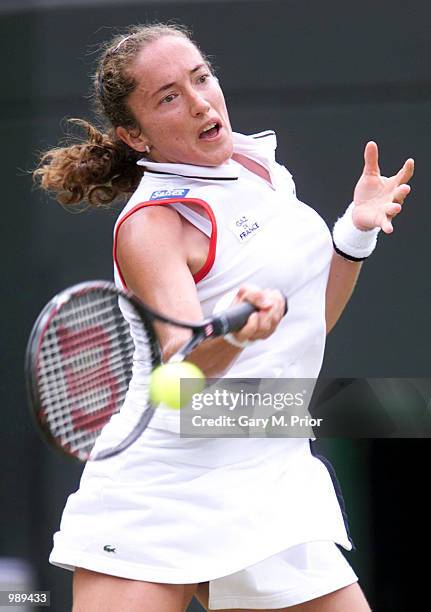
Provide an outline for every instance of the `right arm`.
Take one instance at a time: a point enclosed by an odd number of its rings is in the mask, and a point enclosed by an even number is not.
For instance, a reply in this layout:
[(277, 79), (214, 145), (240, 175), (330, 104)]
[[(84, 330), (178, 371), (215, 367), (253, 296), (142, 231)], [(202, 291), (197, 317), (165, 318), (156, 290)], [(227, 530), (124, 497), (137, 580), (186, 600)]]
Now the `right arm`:
[[(198, 297), (194, 280), (188, 265), (189, 256), (181, 218), (176, 211), (166, 206), (151, 206), (136, 212), (120, 226), (117, 242), (117, 257), (122, 274), (129, 289), (148, 305), (172, 318), (198, 322), (204, 318)], [(283, 315), (284, 303), (279, 292), (244, 287), (239, 290), (235, 302), (247, 300), (259, 308), (259, 312), (253, 313), (244, 327), (234, 335), (240, 340), (253, 340), (267, 337), (274, 331)], [(206, 376), (216, 376), (225, 372), (241, 350), (229, 344), (222, 338), (215, 338), (203, 343), (189, 355), (188, 359), (200, 367)], [(157, 330), (164, 361), (168, 360), (190, 336), (190, 331), (172, 326), (159, 325)]]

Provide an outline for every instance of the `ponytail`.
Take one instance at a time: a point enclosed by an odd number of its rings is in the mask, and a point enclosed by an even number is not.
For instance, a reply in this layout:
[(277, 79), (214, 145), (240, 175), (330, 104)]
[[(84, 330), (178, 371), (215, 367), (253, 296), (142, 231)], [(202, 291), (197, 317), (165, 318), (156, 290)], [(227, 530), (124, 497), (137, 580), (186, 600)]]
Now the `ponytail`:
[(56, 193), (56, 200), (65, 206), (78, 204), (84, 201), (88, 202), (92, 208), (105, 207), (122, 195), (128, 195), (135, 190), (143, 174), (143, 168), (136, 164), (143, 154), (132, 149), (116, 137), (114, 130), (107, 134), (100, 131), (90, 123), (81, 119), (70, 119), (69, 122), (80, 126), (87, 131), (87, 140), (64, 147), (57, 147), (47, 151), (41, 156), (39, 164), (33, 174), (33, 178), (43, 189)]
[[(66, 207), (86, 201), (93, 207), (105, 207), (122, 195), (128, 196), (136, 189), (145, 169), (135, 164), (144, 154), (129, 147), (116, 136), (115, 128), (121, 126), (129, 130), (142, 131), (127, 103), (128, 98), (137, 85), (132, 68), (138, 54), (149, 44), (165, 36), (177, 36), (190, 41), (199, 49), (192, 40), (189, 30), (179, 24), (156, 24), (132, 26), (104, 46), (93, 81), (96, 109), (102, 121), (110, 126), (107, 133), (103, 133), (90, 123), (81, 119), (69, 119), (70, 123), (78, 125), (87, 132), (87, 140), (63, 147), (53, 148), (42, 154), (37, 168), (33, 173), (34, 180), (44, 189), (55, 193), (58, 201)], [(205, 61), (211, 66), (206, 56), (201, 53)]]

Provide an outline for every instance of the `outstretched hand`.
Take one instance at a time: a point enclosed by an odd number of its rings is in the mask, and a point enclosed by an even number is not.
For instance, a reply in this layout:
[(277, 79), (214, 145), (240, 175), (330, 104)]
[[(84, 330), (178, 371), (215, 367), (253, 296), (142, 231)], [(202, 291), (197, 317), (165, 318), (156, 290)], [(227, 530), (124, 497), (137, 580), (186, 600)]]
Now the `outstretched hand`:
[(375, 142), (371, 141), (366, 144), (364, 155), (364, 170), (355, 188), (353, 201), (355, 205), (352, 214), (353, 223), (358, 229), (367, 230), (379, 227), (387, 234), (392, 233), (393, 229), (392, 220), (401, 210), (405, 199), (410, 192), (411, 187), (407, 184), (413, 175), (414, 169), (414, 160), (410, 158), (404, 164), (397, 174), (389, 178), (381, 176), (378, 161), (378, 148)]

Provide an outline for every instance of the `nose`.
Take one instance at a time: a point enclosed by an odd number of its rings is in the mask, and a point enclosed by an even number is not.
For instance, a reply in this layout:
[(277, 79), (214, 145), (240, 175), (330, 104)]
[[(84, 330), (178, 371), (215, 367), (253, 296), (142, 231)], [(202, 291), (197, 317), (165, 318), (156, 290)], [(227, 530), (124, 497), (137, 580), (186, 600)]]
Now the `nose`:
[(197, 117), (201, 115), (204, 115), (210, 111), (210, 105), (204, 97), (194, 90), (190, 92), (190, 109), (192, 116)]

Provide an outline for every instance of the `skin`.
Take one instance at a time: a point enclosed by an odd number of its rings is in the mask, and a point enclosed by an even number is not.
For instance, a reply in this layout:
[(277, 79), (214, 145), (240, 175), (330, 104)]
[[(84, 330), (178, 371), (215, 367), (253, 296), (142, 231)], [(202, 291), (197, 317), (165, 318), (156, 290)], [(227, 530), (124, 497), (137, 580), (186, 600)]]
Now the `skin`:
[[(143, 153), (150, 147), (149, 158), (154, 161), (192, 164), (204, 166), (218, 166), (233, 157), (232, 132), (222, 90), (208, 69), (199, 52), (190, 42), (178, 37), (167, 36), (149, 45), (138, 56), (132, 68), (139, 85), (127, 101), (141, 129), (130, 132), (121, 127), (117, 128), (117, 135), (133, 148)], [(122, 225), (118, 238), (118, 259), (128, 287), (144, 301), (170, 316), (187, 320), (200, 320), (202, 313), (192, 274), (201, 267), (207, 256), (208, 239), (173, 210), (163, 206), (147, 208), (136, 213)], [(78, 568), (74, 577), (74, 612), (112, 612), (127, 608), (128, 612), (181, 612), (186, 610), (194, 593), (207, 608), (208, 583), (185, 585), (162, 584), (124, 579)], [(369, 141), (364, 152), (364, 171), (355, 189), (353, 221), (358, 228), (365, 230), (380, 226), (388, 235), (393, 231), (392, 219), (399, 213), (410, 188), (407, 184), (413, 173), (413, 160), (409, 159), (397, 174), (388, 178), (380, 176), (377, 144)], [(260, 309), (236, 335), (239, 340), (266, 338), (275, 330), (283, 315), (284, 300), (277, 290), (245, 286), (240, 288), (235, 301), (248, 300)], [(328, 332), (339, 318), (352, 292), (362, 264), (351, 262), (334, 253), (331, 264), (326, 294), (326, 316)], [(285, 608), (285, 612), (366, 612), (370, 610), (360, 586), (356, 583), (296, 606)], [(189, 358), (202, 368), (207, 376), (223, 374), (241, 350), (219, 338), (205, 343), (193, 352)], [(165, 358), (169, 358), (186, 339), (188, 333), (170, 329), (160, 329), (160, 338)], [(213, 142), (199, 139), (202, 128), (212, 121), (219, 121), (222, 127), (219, 138)], [(269, 180), (268, 172), (259, 165), (237, 156), (236, 160), (265, 180)]]
[[(141, 133), (132, 135), (123, 128), (117, 128), (117, 135), (138, 151), (144, 152), (147, 145), (150, 146), (152, 161), (189, 164), (204, 166), (217, 166), (226, 162), (233, 154), (232, 131), (223, 93), (217, 79), (213, 75), (196, 47), (188, 41), (175, 36), (169, 36), (158, 40), (147, 47), (138, 55), (133, 67), (133, 71), (138, 84), (128, 101), (129, 107), (141, 129)], [(219, 122), (222, 126), (220, 137), (216, 142), (200, 139), (199, 136), (204, 126), (212, 121)]]
[[(392, 220), (401, 212), (404, 201), (411, 189), (407, 183), (412, 178), (414, 171), (414, 160), (409, 158), (398, 172), (389, 178), (381, 175), (378, 162), (379, 154), (377, 144), (371, 141), (366, 144), (364, 155), (364, 167), (363, 172), (355, 188), (353, 199), (355, 206), (353, 210), (353, 222), (358, 229), (367, 230), (379, 227), (386, 234), (391, 234), (393, 230)], [(326, 315), (327, 333), (331, 330), (340, 317), (352, 293), (363, 263), (352, 262), (341, 257), (334, 251), (331, 264), (326, 293)]]
[[(154, 161), (210, 166), (217, 166), (228, 161), (233, 153), (232, 131), (223, 94), (217, 79), (213, 76), (196, 47), (188, 41), (174, 36), (167, 36), (149, 45), (138, 56), (132, 69), (138, 84), (127, 103), (141, 129), (130, 132), (119, 126), (116, 133), (130, 146), (143, 153), (150, 147), (150, 159)], [(208, 250), (208, 238), (184, 220), (173, 210), (162, 207), (152, 207), (138, 212), (121, 226), (118, 238), (117, 256), (128, 287), (146, 302), (173, 317), (199, 321), (203, 316), (192, 275), (205, 261)], [(254, 340), (267, 338), (275, 329), (284, 313), (284, 299), (278, 291), (243, 286), (234, 301), (248, 300), (259, 308), (259, 312), (251, 315), (247, 323), (236, 335), (239, 340)], [(196, 363), (207, 376), (222, 374), (240, 351), (220, 338), (203, 344), (190, 355), (190, 360)], [(168, 359), (186, 339), (189, 332), (164, 328), (159, 329), (164, 358)], [(199, 138), (204, 126), (215, 121), (222, 126), (217, 140), (210, 141)], [(163, 225), (163, 235), (157, 230)], [(147, 242), (142, 236), (152, 237)]]

